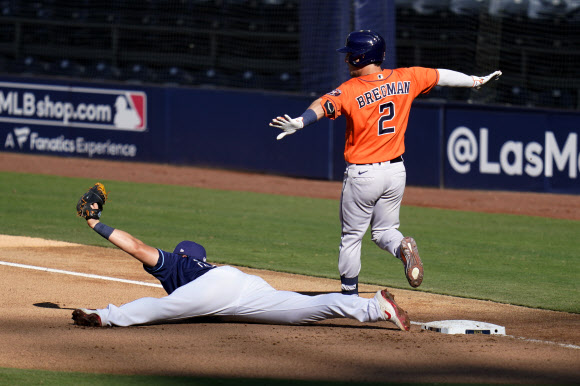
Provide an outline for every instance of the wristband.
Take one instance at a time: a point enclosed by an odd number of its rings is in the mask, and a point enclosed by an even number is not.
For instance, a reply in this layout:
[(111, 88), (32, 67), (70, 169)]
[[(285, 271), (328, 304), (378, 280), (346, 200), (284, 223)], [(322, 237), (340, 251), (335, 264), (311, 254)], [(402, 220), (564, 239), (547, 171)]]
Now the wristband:
[(312, 109), (308, 109), (300, 116), (303, 120), (303, 127), (304, 127), (313, 123), (317, 122), (318, 118), (316, 113)]
[(106, 225), (101, 222), (99, 222), (94, 226), (93, 230), (97, 232), (100, 235), (108, 240), (110, 236), (115, 229)]

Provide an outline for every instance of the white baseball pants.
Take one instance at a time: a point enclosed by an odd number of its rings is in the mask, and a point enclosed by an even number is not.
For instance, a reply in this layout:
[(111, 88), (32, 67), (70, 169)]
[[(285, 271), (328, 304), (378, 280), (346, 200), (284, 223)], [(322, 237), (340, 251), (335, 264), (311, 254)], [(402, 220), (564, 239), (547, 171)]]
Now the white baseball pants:
[(361, 268), (361, 242), (370, 224), (371, 225), (372, 239), (380, 248), (396, 256), (404, 235), (398, 230), (400, 209), (406, 182), (406, 170), (403, 162), (392, 163), (386, 162), (368, 164), (349, 164), (345, 170), (340, 206), (340, 217), (342, 229), (338, 268), (341, 276), (353, 278), (358, 276)]
[(228, 320), (274, 324), (304, 324), (334, 318), (349, 318), (364, 322), (374, 322), (386, 320), (376, 300), (344, 295), (335, 293), (312, 296), (304, 295), (294, 292), (276, 290), (260, 277), (248, 274), (229, 266), (223, 266), (211, 270), (195, 280), (179, 288), (171, 294), (162, 298), (142, 298), (118, 307), (109, 303), (108, 308), (96, 310), (104, 326), (125, 326), (160, 323), (201, 316), (226, 316)]

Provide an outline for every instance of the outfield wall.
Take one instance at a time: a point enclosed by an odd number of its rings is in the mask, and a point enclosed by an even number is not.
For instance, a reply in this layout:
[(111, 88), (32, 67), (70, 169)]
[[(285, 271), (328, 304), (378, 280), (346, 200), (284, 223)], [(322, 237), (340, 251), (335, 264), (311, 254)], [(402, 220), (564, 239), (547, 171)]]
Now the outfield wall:
[[(268, 126), (272, 118), (280, 114), (299, 115), (315, 97), (229, 90), (72, 83), (33, 79), (0, 78), (0, 151), (200, 166), (269, 173), (318, 179), (341, 180), (344, 167), (343, 153), (345, 118), (334, 121), (324, 119), (302, 131), (277, 142), (277, 130)], [(580, 194), (580, 148), (579, 143), (580, 113), (415, 101), (407, 133), (405, 158), (409, 185), (471, 189), (490, 189)]]

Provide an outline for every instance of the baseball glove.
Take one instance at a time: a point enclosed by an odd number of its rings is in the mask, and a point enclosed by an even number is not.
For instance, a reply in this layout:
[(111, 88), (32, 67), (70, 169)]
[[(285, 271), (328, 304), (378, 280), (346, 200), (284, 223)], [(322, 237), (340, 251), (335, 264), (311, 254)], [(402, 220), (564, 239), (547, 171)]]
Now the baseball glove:
[[(107, 200), (108, 195), (103, 184), (99, 182), (93, 186), (85, 193), (81, 197), (78, 202), (76, 208), (78, 216), (82, 217), (86, 219), (100, 219), (101, 214), (104, 205)], [(98, 203), (98, 210), (91, 207), (93, 203)]]

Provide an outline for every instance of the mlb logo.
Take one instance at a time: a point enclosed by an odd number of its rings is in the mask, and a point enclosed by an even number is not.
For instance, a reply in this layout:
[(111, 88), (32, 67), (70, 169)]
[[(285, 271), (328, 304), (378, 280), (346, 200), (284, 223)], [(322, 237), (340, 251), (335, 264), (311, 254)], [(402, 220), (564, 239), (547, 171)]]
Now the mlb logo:
[(332, 90), (333, 91), (327, 93), (328, 95), (335, 96), (335, 97), (341, 95), (341, 93), (342, 93), (340, 89), (336, 89)]
[(117, 96), (114, 106), (115, 107), (114, 124), (115, 128), (123, 130), (127, 130), (144, 131), (147, 127), (146, 100), (146, 94), (142, 92), (132, 92), (126, 92)]

